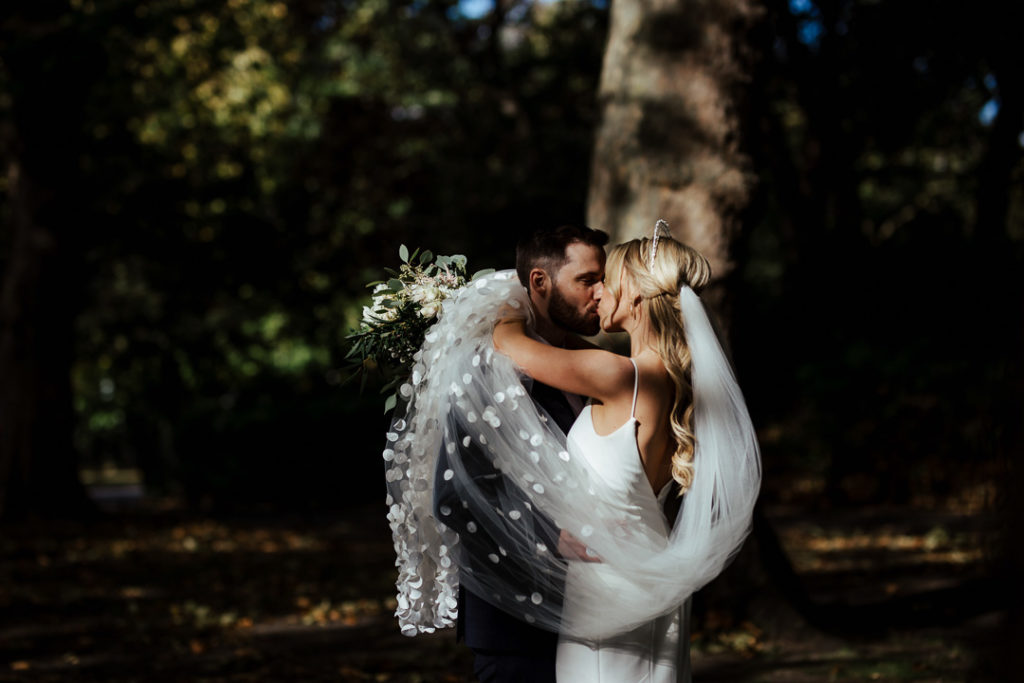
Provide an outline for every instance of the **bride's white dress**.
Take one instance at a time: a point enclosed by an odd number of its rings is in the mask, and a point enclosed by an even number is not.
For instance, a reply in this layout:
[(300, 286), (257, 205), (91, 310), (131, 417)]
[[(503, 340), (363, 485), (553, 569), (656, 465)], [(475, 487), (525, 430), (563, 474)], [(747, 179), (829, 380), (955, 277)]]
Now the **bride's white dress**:
[[(561, 683), (670, 683), (690, 681), (689, 648), (689, 600), (685, 605), (623, 634), (594, 642), (577, 641), (564, 636), (559, 639), (556, 664), (557, 680)], [(618, 497), (624, 512), (622, 524), (644, 524), (667, 542), (669, 527), (662, 509), (664, 500), (670, 489), (668, 484), (656, 497), (644, 472), (637, 442), (635, 413), (638, 373), (633, 360), (635, 377), (633, 404), (629, 420), (609, 435), (598, 435), (594, 427), (590, 405), (584, 408), (567, 436), (567, 450), (574, 456), (585, 459)], [(600, 618), (598, 596), (602, 591), (615, 591), (616, 584), (626, 585), (622, 577), (600, 563), (572, 562), (566, 577), (566, 594), (598, 608), (596, 618)], [(588, 600), (587, 593), (592, 593), (593, 600)]]

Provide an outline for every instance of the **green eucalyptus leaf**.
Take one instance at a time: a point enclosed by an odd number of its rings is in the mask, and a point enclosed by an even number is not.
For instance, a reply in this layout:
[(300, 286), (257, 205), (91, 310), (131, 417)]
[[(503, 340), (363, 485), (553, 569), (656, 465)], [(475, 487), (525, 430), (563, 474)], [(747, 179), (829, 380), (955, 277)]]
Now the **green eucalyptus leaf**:
[(391, 278), (388, 283), (389, 288), (394, 292), (401, 292), (404, 288), (404, 283), (401, 282), (401, 280), (395, 278)]
[(429, 262), (433, 259), (433, 255), (430, 250), (426, 250), (419, 256), (419, 261), (421, 265), (425, 264)]
[(409, 258), (409, 252), (407, 247), (403, 243), (399, 248), (399, 253), (400, 259), (404, 262), (408, 262)]
[(392, 394), (385, 399), (384, 412), (386, 413), (392, 410), (396, 407), (397, 403), (397, 394)]
[(481, 277), (495, 272), (495, 268), (484, 269), (476, 272), (472, 275), (471, 281), (474, 281)]

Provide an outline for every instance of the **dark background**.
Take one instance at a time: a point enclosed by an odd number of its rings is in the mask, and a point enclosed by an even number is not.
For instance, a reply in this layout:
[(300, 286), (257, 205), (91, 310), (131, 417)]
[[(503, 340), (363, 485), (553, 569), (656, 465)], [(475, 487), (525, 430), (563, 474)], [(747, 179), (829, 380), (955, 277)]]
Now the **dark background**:
[[(610, 11), (604, 2), (486, 3), (300, 0), (296, 2), (48, 0), (0, 7), (0, 429), (1, 607), (17, 617), (0, 650), (16, 676), (144, 674), (146, 659), (135, 646), (113, 654), (93, 641), (98, 628), (149, 633), (143, 644), (181, 663), (193, 655), (213, 678), (404, 676), (461, 680), (466, 663), (447, 640), (422, 643), (431, 665), (337, 659), (372, 642), (395, 649), (386, 598), (391, 578), (379, 451), (386, 420), (375, 388), (346, 383), (345, 336), (357, 326), (368, 283), (396, 264), (398, 244), (469, 256), (470, 269), (511, 266), (514, 242), (524, 228), (584, 220), (594, 134), (600, 115), (597, 87)], [(741, 101), (741, 142), (757, 181), (732, 249), (737, 267), (725, 283), (731, 305), (727, 323), (737, 371), (761, 435), (766, 477), (761, 532), (745, 560), (698, 608), (698, 650), (729, 661), (706, 674), (722, 680), (756, 675), (734, 663), (783, 661), (802, 628), (831, 633), (838, 622), (969, 629), (933, 634), (895, 668), (860, 672), (844, 658), (799, 669), (808, 680), (921, 679), (945, 670), (949, 681), (998, 675), (999, 656), (932, 661), (929, 652), (981, 652), (1016, 621), (1015, 603), (997, 580), (1015, 567), (1020, 449), (1024, 215), (1024, 91), (1021, 87), (1020, 11), (995, 2), (767, 1), (744, 41), (749, 52)], [(308, 662), (273, 627), (277, 620), (311, 628), (338, 623), (371, 631), (331, 632)], [(277, 658), (249, 657), (232, 637), (269, 628)], [(106, 616), (61, 636), (56, 625), (86, 612)], [(891, 611), (858, 616), (827, 607), (837, 601)], [(829, 570), (830, 552), (853, 553), (851, 562)], [(174, 554), (190, 538), (195, 566)], [(154, 573), (156, 590), (138, 579), (141, 566)], [(180, 585), (178, 572), (206, 578)], [(913, 545), (914, 560), (893, 560)]]

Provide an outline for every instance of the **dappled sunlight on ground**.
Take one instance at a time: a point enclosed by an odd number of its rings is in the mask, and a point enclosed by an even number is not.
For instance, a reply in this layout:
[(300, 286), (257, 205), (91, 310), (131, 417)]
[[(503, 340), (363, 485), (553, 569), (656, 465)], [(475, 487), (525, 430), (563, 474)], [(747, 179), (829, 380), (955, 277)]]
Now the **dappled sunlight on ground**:
[[(285, 681), (470, 681), (470, 655), (449, 632), (414, 638), (401, 637), (394, 619), (393, 556), (383, 505), (370, 505), (339, 517), (296, 517), (237, 519), (195, 519), (169, 512), (111, 517), (90, 525), (9, 526), (0, 537), (0, 681)], [(971, 680), (980, 644), (995, 626), (994, 617), (982, 617), (962, 625), (882, 632), (871, 638), (852, 639), (819, 633), (807, 626), (777, 598), (766, 598), (767, 606), (740, 618), (718, 607), (702, 611), (694, 625), (693, 646), (697, 680), (834, 681), (887, 680)], [(781, 505), (769, 513), (795, 566), (814, 597), (854, 604), (915, 593), (982, 575), (984, 529), (977, 518), (931, 511), (865, 509), (810, 516)]]

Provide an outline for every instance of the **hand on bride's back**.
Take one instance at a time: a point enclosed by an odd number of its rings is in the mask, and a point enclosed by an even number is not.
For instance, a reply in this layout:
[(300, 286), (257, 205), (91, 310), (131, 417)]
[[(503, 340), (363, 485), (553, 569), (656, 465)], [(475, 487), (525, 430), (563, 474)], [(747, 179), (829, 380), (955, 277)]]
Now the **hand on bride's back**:
[(594, 562), (598, 563), (602, 562), (599, 556), (592, 552), (587, 546), (566, 530), (562, 529), (559, 535), (557, 551), (564, 559), (588, 562)]

